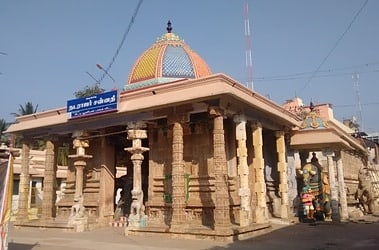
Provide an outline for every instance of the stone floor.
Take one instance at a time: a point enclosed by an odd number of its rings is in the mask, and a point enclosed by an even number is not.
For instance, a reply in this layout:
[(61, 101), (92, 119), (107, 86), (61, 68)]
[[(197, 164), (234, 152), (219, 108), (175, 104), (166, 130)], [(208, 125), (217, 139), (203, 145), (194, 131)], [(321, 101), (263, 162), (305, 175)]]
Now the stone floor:
[(50, 249), (59, 250), (85, 250), (110, 249), (114, 250), (129, 249), (159, 250), (168, 249), (205, 249), (214, 250), (231, 249), (272, 250), (295, 249), (300, 250), (311, 249), (328, 250), (339, 249), (350, 250), (354, 249), (379, 250), (379, 216), (365, 216), (346, 222), (339, 223), (329, 222), (303, 223), (294, 223), (292, 224), (284, 223), (279, 220), (273, 220), (272, 231), (262, 235), (229, 243), (221, 241), (205, 239), (199, 240), (182, 239), (159, 236), (124, 236), (124, 228), (116, 228), (112, 227), (94, 230), (89, 232), (78, 233), (70, 232), (64, 232), (54, 229), (44, 230), (37, 228), (16, 228), (11, 225), (8, 239), (9, 241), (9, 250), (46, 250)]

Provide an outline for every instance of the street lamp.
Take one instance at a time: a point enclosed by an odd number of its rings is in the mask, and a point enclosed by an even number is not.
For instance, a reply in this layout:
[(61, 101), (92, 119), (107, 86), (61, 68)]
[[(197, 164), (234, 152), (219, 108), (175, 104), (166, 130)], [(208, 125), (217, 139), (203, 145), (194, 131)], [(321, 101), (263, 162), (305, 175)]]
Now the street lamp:
[(107, 72), (108, 71), (104, 69), (100, 64), (96, 64), (97, 68), (98, 68), (103, 71), (106, 75), (112, 79), (115, 84), (115, 81), (113, 77)]

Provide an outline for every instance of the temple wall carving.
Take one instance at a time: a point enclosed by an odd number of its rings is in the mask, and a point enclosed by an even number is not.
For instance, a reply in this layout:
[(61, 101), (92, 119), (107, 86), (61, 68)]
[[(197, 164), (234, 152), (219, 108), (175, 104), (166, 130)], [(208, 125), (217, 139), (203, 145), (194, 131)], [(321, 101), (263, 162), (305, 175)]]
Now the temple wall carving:
[[(200, 122), (193, 124), (189, 123), (183, 125), (183, 144), (184, 186), (182, 192), (185, 198), (185, 217), (186, 223), (205, 225), (210, 226), (214, 219), (215, 199), (215, 175), (213, 153), (213, 149), (209, 145), (213, 145), (212, 120), (208, 122)], [(149, 164), (150, 172), (149, 198), (147, 204), (147, 209), (150, 221), (168, 224), (171, 215), (172, 195), (172, 153), (171, 149), (172, 135), (172, 127), (166, 126), (155, 128), (150, 128), (149, 132), (152, 136), (150, 140)], [(236, 167), (235, 148), (230, 148), (228, 156), (228, 172), (232, 175), (228, 177), (228, 188), (230, 204), (233, 216), (238, 220), (240, 199), (238, 195), (239, 184)], [(233, 129), (230, 134), (226, 132), (226, 136), (235, 138)], [(226, 122), (227, 127), (233, 126), (232, 122)]]
[[(85, 214), (90, 218), (96, 218), (100, 225), (105, 225), (112, 220), (114, 205), (114, 196), (113, 192), (114, 186), (115, 165), (114, 160), (114, 148), (107, 145), (105, 138), (96, 138), (89, 141), (89, 146), (86, 150), (86, 153), (95, 156), (92, 158), (86, 159), (86, 165), (83, 170), (83, 205), (85, 208)], [(75, 197), (76, 185), (76, 179), (74, 163), (75, 159), (70, 159), (67, 174), (66, 186), (64, 192), (63, 198), (57, 203), (58, 210), (57, 213), (57, 217), (69, 217)], [(74, 153), (75, 149), (71, 149), (69, 153)], [(112, 189), (112, 193), (108, 191)]]
[(348, 204), (354, 203), (356, 202), (355, 193), (357, 192), (359, 183), (358, 177), (360, 169), (365, 166), (365, 164), (361, 157), (348, 151), (343, 151), (341, 152), (341, 156), (344, 172), (344, 176), (345, 180), (346, 192)]

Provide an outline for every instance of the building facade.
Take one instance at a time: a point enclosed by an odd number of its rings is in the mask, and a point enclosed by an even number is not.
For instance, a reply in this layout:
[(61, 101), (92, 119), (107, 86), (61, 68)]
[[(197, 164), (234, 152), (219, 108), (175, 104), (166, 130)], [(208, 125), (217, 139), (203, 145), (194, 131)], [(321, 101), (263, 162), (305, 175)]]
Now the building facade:
[[(229, 238), (233, 239), (245, 236), (258, 230), (270, 229), (269, 219), (275, 217), (290, 221), (297, 215), (294, 203), (299, 193), (299, 170), (308, 162), (310, 153), (317, 151), (323, 152), (326, 158), (326, 166), (322, 170), (328, 173), (331, 189), (333, 219), (340, 220), (339, 201), (344, 209), (345, 174), (347, 170), (342, 159), (346, 158), (355, 166), (365, 164), (365, 148), (345, 131), (336, 126), (327, 128), (328, 136), (322, 137), (324, 131), (311, 129), (303, 125), (308, 119), (281, 106), (223, 74), (213, 74), (205, 61), (174, 33), (169, 22), (166, 33), (138, 58), (122, 91), (114, 91), (84, 100), (69, 102), (68, 107), (51, 110), (17, 118), (16, 122), (6, 132), (23, 136), (24, 140), (21, 157), (20, 186), (18, 209), (16, 224), (21, 226), (36, 223), (40, 226), (69, 228), (79, 232), (98, 227), (106, 227), (115, 220), (117, 187), (123, 187), (120, 216), (127, 219), (126, 234), (146, 234), (150, 233)], [(42, 206), (38, 222), (27, 220), (28, 203), (30, 142), (38, 139), (46, 142)], [(58, 202), (55, 198), (57, 173), (56, 168), (57, 148), (64, 143), (70, 144), (69, 163), (64, 194)], [(98, 113), (100, 102), (115, 105), (105, 107)], [(97, 105), (95, 111), (87, 109), (90, 105)], [(121, 169), (126, 178), (119, 178)]]

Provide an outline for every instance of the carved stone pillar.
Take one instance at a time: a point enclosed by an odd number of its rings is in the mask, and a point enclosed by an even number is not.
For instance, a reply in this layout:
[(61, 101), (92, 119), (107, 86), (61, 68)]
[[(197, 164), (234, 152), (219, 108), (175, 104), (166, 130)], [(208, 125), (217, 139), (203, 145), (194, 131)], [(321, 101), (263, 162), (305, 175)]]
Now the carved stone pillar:
[(284, 131), (277, 131), (276, 134), (276, 145), (278, 158), (277, 167), (279, 174), (279, 189), (281, 200), (281, 218), (288, 219), (289, 217), (289, 211), (288, 190), (288, 183), (287, 168), (286, 155), (285, 142)]
[(19, 193), (18, 210), (16, 220), (17, 223), (21, 223), (29, 221), (28, 220), (29, 197), (30, 187), (29, 165), (30, 155), (30, 147), (28, 142), (24, 142), (22, 145), (21, 164), (21, 170), (19, 188)]
[(185, 222), (185, 194), (184, 164), (183, 158), (184, 152), (183, 128), (180, 122), (174, 122), (173, 127), (172, 155), (173, 162), (172, 163), (172, 215), (171, 228), (175, 227), (176, 229), (182, 227)]
[(223, 113), (221, 109), (215, 108), (210, 108), (210, 115), (214, 117), (213, 124), (213, 156), (214, 160), (215, 180), (215, 211), (214, 216), (215, 226), (215, 230), (221, 232), (230, 231), (231, 222), (230, 217), (230, 207), (228, 187), (228, 181), (227, 166), (226, 157), (225, 142), (223, 120)]
[(348, 215), (348, 210), (347, 199), (345, 183), (344, 178), (344, 171), (341, 156), (341, 151), (337, 152), (336, 153), (337, 175), (338, 178), (339, 200), (341, 208), (341, 220), (347, 220), (349, 216)]
[(322, 152), (327, 158), (329, 183), (331, 191), (331, 208), (332, 212), (331, 219), (334, 221), (340, 221), (339, 207), (338, 204), (338, 191), (336, 185), (336, 181), (335, 168), (333, 158), (334, 153), (330, 150), (326, 150)]
[(89, 141), (87, 140), (75, 139), (73, 141), (73, 148), (77, 150), (75, 155), (69, 155), (69, 158), (73, 158), (74, 160), (74, 165), (76, 170), (75, 187), (75, 194), (74, 198), (77, 199), (83, 198), (83, 190), (84, 174), (84, 170), (87, 164), (86, 160), (92, 158), (92, 155), (86, 155), (85, 152), (85, 148), (89, 147)]
[(43, 194), (42, 207), (41, 220), (49, 220), (55, 215), (54, 210), (55, 212), (56, 190), (56, 165), (57, 161), (56, 160), (56, 156), (55, 152), (57, 152), (56, 148), (52, 139), (53, 138), (49, 138), (46, 142), (45, 161), (45, 165), (43, 185)]
[(255, 213), (256, 223), (264, 223), (268, 221), (268, 210), (266, 200), (266, 187), (264, 175), (264, 169), (263, 146), (262, 127), (261, 123), (257, 122), (252, 122), (252, 135), (253, 139), (254, 155), (253, 164), (255, 172), (255, 185), (254, 190), (256, 198), (257, 199), (255, 203), (256, 204)]
[(239, 194), (241, 202), (240, 209), (240, 226), (246, 226), (250, 224), (252, 219), (251, 210), (251, 192), (249, 186), (249, 169), (247, 161), (247, 157), (248, 157), (247, 153), (246, 138), (247, 140), (246, 131), (246, 121), (245, 116), (239, 115), (234, 117), (234, 122), (238, 124), (236, 124), (236, 137), (238, 148), (237, 147), (238, 167), (238, 172), (240, 183), (240, 187)]
[(84, 150), (89, 147), (89, 141), (85, 139), (78, 139), (87, 134), (83, 131), (75, 131), (73, 136), (76, 137), (73, 141), (73, 148), (77, 150), (75, 155), (69, 155), (69, 158), (72, 158), (74, 162), (73, 164), (75, 168), (76, 172), (75, 179), (75, 188), (74, 203), (71, 209), (71, 214), (69, 220), (69, 224), (74, 225), (77, 232), (82, 232), (87, 230), (88, 225), (87, 216), (85, 215), (84, 198), (83, 190), (84, 176), (84, 170), (87, 164), (88, 159), (92, 158), (92, 155), (87, 155)]
[(145, 208), (143, 203), (143, 199), (144, 195), (142, 188), (142, 181), (141, 166), (144, 159), (143, 153), (150, 149), (142, 146), (142, 139), (147, 138), (147, 131), (139, 128), (144, 127), (144, 124), (136, 123), (131, 123), (133, 124), (128, 124), (127, 139), (132, 141), (132, 147), (126, 148), (124, 149), (132, 154), (131, 158), (133, 165), (133, 188), (131, 192), (132, 196), (131, 211), (128, 220), (129, 224), (128, 227), (132, 228), (141, 227), (146, 225), (146, 221)]

